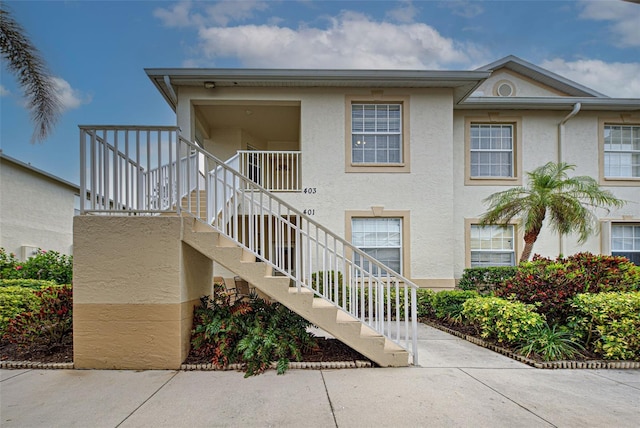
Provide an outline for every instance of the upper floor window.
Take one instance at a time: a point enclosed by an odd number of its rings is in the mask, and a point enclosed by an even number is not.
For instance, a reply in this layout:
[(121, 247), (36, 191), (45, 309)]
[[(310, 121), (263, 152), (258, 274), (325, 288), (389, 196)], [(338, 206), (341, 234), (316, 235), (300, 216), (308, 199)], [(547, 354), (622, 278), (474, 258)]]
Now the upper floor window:
[(611, 251), (612, 255), (626, 257), (640, 267), (640, 224), (630, 224), (620, 223), (611, 225)]
[(604, 178), (640, 178), (640, 125), (604, 125)]
[(471, 124), (470, 129), (470, 176), (475, 178), (482, 177), (514, 177), (514, 128), (512, 124)]
[(399, 164), (403, 162), (402, 153), (402, 104), (351, 104), (351, 161), (355, 164)]
[(505, 186), (518, 185), (522, 183), (522, 116), (503, 116), (498, 111), (484, 116), (466, 116), (464, 120), (465, 126), (464, 131), (465, 185), (478, 186)]
[(487, 226), (483, 226), (472, 224), (470, 230), (470, 255), (471, 267), (498, 266), (515, 266), (514, 225), (508, 225), (505, 227), (495, 225)]

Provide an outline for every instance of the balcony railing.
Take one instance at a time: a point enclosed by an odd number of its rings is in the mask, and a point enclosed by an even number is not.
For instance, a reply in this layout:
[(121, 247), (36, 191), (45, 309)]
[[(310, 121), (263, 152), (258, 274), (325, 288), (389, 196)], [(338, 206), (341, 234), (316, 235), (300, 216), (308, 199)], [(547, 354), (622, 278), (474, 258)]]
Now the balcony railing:
[(246, 177), (268, 190), (280, 192), (289, 191), (301, 191), (300, 158), (301, 152), (297, 151), (268, 151), (244, 150), (238, 151), (239, 157), (239, 172)]

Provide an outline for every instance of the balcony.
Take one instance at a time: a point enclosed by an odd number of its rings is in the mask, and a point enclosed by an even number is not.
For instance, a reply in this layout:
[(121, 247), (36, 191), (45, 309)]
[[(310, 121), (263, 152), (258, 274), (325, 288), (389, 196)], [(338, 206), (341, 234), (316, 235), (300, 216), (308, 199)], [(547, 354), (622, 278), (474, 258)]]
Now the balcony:
[(301, 181), (300, 161), (301, 151), (272, 151), (242, 150), (238, 152), (238, 171), (244, 176), (269, 191), (278, 192), (298, 192), (302, 190)]

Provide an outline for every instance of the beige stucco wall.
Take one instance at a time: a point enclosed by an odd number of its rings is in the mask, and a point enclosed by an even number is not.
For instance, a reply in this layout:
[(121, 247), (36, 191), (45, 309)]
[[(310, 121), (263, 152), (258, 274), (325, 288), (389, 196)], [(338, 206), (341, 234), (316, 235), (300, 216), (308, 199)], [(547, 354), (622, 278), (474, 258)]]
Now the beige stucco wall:
[[(522, 154), (523, 172), (530, 171), (550, 161), (558, 161), (558, 125), (570, 111), (505, 111), (491, 113), (495, 115), (522, 115)], [(587, 175), (597, 180), (599, 175), (598, 118), (607, 114), (600, 112), (581, 112), (566, 123), (562, 148), (562, 161), (576, 165), (573, 175)], [(487, 209), (482, 200), (491, 194), (506, 189), (510, 186), (464, 186), (465, 168), (458, 167), (455, 174), (455, 229), (458, 236), (456, 240), (456, 260), (455, 269), (456, 275), (460, 275), (465, 266), (465, 258), (460, 256), (466, 253), (464, 235), (464, 220), (477, 218)], [(534, 246), (533, 252), (548, 257), (556, 257), (561, 252), (565, 255), (583, 251), (597, 253), (609, 251), (607, 243), (603, 244), (600, 234), (590, 237), (584, 244), (578, 244), (576, 236), (566, 236), (560, 245), (560, 237), (545, 226)], [(604, 210), (597, 210), (596, 215), (603, 220), (631, 220), (640, 221), (640, 187), (618, 186), (607, 186), (603, 188), (610, 190), (618, 197), (631, 202), (622, 208), (612, 209), (609, 214)], [(476, 117), (486, 115), (486, 111), (459, 111), (454, 113), (454, 166), (464, 166), (464, 120), (466, 116)], [(526, 175), (522, 183), (526, 185)], [(520, 249), (524, 243), (519, 242)]]
[[(72, 254), (72, 228), (74, 212), (74, 206), (78, 189), (2, 158), (0, 165), (0, 244), (7, 252), (13, 253), (19, 258), (23, 258), (22, 250), (23, 246), (56, 251), (65, 254)], [(24, 254), (27, 259), (32, 254)]]
[(76, 368), (123, 369), (177, 369), (187, 356), (194, 305), (198, 305), (200, 296), (211, 294), (212, 280), (212, 261), (181, 241), (183, 217), (128, 217), (78, 216), (74, 220), (74, 364)]
[[(448, 89), (393, 89), (377, 90), (358, 88), (217, 88), (214, 92), (191, 87), (181, 88), (179, 101), (183, 104), (234, 100), (291, 101), (300, 103), (301, 114), (302, 188), (315, 187), (316, 193), (279, 193), (280, 197), (300, 210), (314, 209), (313, 219), (341, 236), (345, 236), (345, 218), (348, 211), (370, 210), (375, 206), (382, 206), (387, 211), (408, 211), (410, 215), (410, 270), (405, 275), (420, 285), (432, 287), (451, 287), (463, 272), (467, 250), (465, 243), (465, 220), (479, 217), (485, 210), (482, 200), (492, 193), (509, 188), (503, 185), (465, 185), (465, 154), (464, 127), (465, 117), (490, 116), (517, 116), (521, 119), (522, 161), (521, 175), (549, 161), (557, 160), (558, 124), (570, 111), (486, 111), (454, 110), (452, 91)], [(350, 143), (345, 141), (347, 109), (345, 99), (398, 98), (408, 99), (410, 130), (410, 172), (387, 173), (383, 172), (371, 173), (347, 172), (345, 166), (345, 149)], [(579, 165), (575, 173), (598, 176), (598, 113), (581, 112), (566, 124), (563, 160)], [(559, 94), (525, 78), (520, 78), (508, 72), (500, 72), (486, 81), (483, 87), (507, 78), (515, 83), (519, 96), (550, 96)], [(599, 252), (605, 250), (599, 236), (592, 237), (583, 245), (577, 245), (575, 237), (569, 236), (563, 240), (563, 254), (585, 251)], [(560, 249), (559, 238), (545, 227), (533, 251), (548, 256), (556, 256)], [(640, 219), (640, 207), (637, 203), (601, 216), (607, 219)], [(610, 187), (619, 197), (633, 201), (639, 201), (638, 187)], [(183, 128), (191, 119), (181, 115), (192, 110), (181, 105), (178, 109), (178, 124)]]

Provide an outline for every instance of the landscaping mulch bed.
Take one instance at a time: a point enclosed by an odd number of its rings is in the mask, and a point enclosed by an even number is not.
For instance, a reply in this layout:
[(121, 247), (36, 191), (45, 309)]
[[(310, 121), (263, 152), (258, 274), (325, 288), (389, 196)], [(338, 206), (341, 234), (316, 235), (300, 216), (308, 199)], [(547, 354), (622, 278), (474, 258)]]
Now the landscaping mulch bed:
[[(344, 362), (369, 361), (367, 358), (336, 339), (330, 338), (317, 338), (318, 348), (309, 350), (303, 354), (302, 362)], [(210, 358), (202, 357), (198, 357), (190, 353), (184, 364), (202, 364), (211, 363)]]
[(515, 348), (493, 340), (481, 338), (474, 328), (468, 325), (451, 323), (435, 318), (423, 318), (419, 321), (430, 326), (441, 330), (470, 342), (506, 356), (534, 367), (542, 369), (640, 369), (640, 361), (618, 361), (602, 360), (600, 356), (586, 351), (581, 351), (581, 355), (572, 360), (556, 361), (544, 361), (538, 354), (532, 354), (526, 357), (518, 353)]
[[(21, 348), (4, 340), (0, 342), (0, 361), (23, 361), (47, 363), (68, 363), (73, 362), (73, 346), (71, 341), (61, 346), (49, 349), (43, 346), (34, 346), (25, 348)], [(302, 361), (307, 362), (343, 362), (368, 361), (368, 359), (336, 339), (322, 338), (317, 338), (318, 347), (309, 351), (303, 355)], [(206, 364), (211, 362), (206, 358), (198, 358), (190, 354), (184, 364)]]
[(73, 362), (73, 345), (71, 340), (60, 346), (50, 347), (42, 345), (37, 345), (26, 347), (21, 347), (4, 340), (0, 340), (0, 361), (25, 361), (47, 363), (69, 363)]

